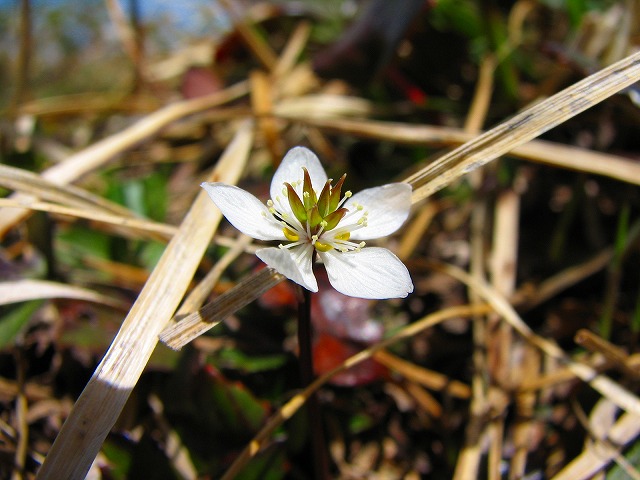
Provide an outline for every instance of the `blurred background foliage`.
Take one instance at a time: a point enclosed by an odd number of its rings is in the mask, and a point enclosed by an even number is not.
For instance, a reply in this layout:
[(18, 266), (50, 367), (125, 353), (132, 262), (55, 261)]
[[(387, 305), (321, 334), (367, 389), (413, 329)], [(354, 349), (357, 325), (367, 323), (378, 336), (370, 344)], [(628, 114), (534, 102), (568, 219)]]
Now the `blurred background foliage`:
[[(0, 2), (0, 163), (36, 173), (127, 127), (166, 104), (212, 92), (246, 78), (261, 65), (238, 35), (237, 20), (246, 21), (273, 50), (280, 53), (300, 21), (310, 21), (311, 33), (299, 63), (310, 62), (317, 76), (313, 89), (366, 98), (375, 108), (366, 118), (462, 128), (473, 99), (481, 62), (490, 54), (496, 58), (495, 86), (483, 127), (487, 128), (637, 49), (639, 8), (636, 2), (570, 0), (294, 1), (285, 2), (141, 1), (28, 2)], [(581, 172), (573, 172), (507, 159), (490, 168), (479, 187), (460, 181), (437, 196), (438, 215), (409, 261), (417, 291), (405, 301), (373, 302), (338, 297), (325, 287), (314, 306), (315, 362), (318, 373), (326, 372), (352, 354), (437, 309), (466, 302), (465, 289), (442, 275), (426, 273), (422, 261), (436, 258), (467, 267), (470, 256), (471, 209), (478, 201), (495, 200), (502, 191), (522, 187), (517, 273), (518, 286), (533, 285), (613, 244), (614, 260), (604, 269), (525, 314), (530, 326), (579, 356), (586, 352), (572, 340), (579, 328), (590, 328), (631, 355), (637, 352), (640, 315), (637, 236), (640, 201), (637, 187)], [(164, 249), (167, 237), (124, 235), (86, 220), (37, 213), (2, 238), (0, 274), (3, 280), (44, 279), (89, 288), (119, 302), (120, 308), (71, 299), (35, 300), (0, 306), (0, 477), (31, 478)], [(266, 420), (299, 387), (295, 351), (296, 291), (283, 283), (181, 352), (159, 346), (92, 469), (93, 478), (218, 478)], [(418, 392), (388, 366), (372, 360), (339, 377), (321, 391), (325, 425), (338, 478), (380, 478), (452, 478), (470, 417), (469, 395), (453, 395), (445, 389)], [(204, 172), (214, 164), (231, 136), (231, 125), (201, 117), (175, 123), (78, 182), (83, 188), (156, 222), (177, 226), (192, 202)], [(533, 417), (526, 472), (529, 478), (549, 478), (581, 452), (589, 433), (575, 404), (588, 411), (597, 400), (592, 391), (574, 381), (540, 394)], [(357, 189), (398, 179), (442, 151), (443, 145), (414, 146), (328, 133), (325, 160), (330, 173), (348, 172), (349, 188)], [(546, 134), (545, 139), (638, 159), (638, 113), (632, 88)], [(450, 381), (470, 385), (474, 374), (472, 330), (467, 322), (452, 322), (398, 345), (393, 353)], [(298, 415), (278, 431), (272, 443), (244, 469), (242, 479), (311, 478), (305, 447), (307, 431), (304, 415)], [(261, 138), (242, 186), (264, 194), (275, 162)], [(243, 255), (227, 271), (211, 295), (216, 296), (259, 267), (253, 256)], [(28, 447), (22, 468), (15, 467), (20, 428), (15, 401), (23, 395), (29, 402)], [(212, 244), (198, 272), (199, 279), (224, 255), (225, 247)], [(505, 463), (513, 452), (512, 410), (506, 409)], [(305, 132), (293, 126), (282, 137), (288, 147), (305, 142)], [(119, 31), (118, 6), (132, 38)], [(638, 380), (626, 373), (620, 379), (633, 390)], [(625, 456), (637, 466), (637, 444)], [(234, 235), (225, 223), (222, 234)]]

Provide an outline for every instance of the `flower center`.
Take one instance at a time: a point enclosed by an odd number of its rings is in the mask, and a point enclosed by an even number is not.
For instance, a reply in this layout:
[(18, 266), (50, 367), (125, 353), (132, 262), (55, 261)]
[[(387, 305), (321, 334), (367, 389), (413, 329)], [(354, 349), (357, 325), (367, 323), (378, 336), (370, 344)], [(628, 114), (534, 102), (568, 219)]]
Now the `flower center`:
[[(318, 252), (326, 252), (336, 250), (343, 252), (358, 251), (365, 246), (365, 242), (356, 243), (350, 240), (351, 232), (367, 226), (367, 219), (368, 213), (363, 206), (353, 202), (349, 209), (343, 206), (352, 195), (351, 191), (345, 191), (342, 196), (342, 187), (346, 177), (345, 173), (333, 186), (330, 178), (319, 193), (314, 190), (307, 170), (303, 167), (303, 179), (289, 183), (285, 181), (282, 195), (287, 200), (282, 200), (279, 195), (267, 202), (269, 211), (275, 220), (282, 225), (282, 230), (286, 239), (293, 243), (279, 246), (283, 248), (289, 248), (306, 243), (312, 245)], [(302, 185), (301, 195), (295, 190)], [(354, 216), (358, 219), (352, 220)]]

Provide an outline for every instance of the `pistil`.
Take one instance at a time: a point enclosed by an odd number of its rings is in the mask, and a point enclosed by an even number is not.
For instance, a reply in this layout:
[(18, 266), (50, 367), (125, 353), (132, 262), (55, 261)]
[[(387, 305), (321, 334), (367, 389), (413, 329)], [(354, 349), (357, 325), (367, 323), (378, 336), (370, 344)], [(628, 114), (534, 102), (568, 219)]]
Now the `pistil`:
[[(348, 208), (343, 206), (352, 195), (351, 191), (346, 191), (341, 195), (342, 186), (346, 177), (346, 173), (339, 179), (334, 186), (331, 185), (332, 179), (327, 180), (319, 195), (313, 188), (308, 171), (303, 167), (303, 179), (289, 183), (285, 181), (282, 192), (290, 208), (285, 208), (285, 204), (279, 196), (267, 202), (268, 211), (282, 226), (282, 231), (286, 239), (293, 243), (279, 246), (286, 249), (307, 243), (314, 247), (317, 252), (328, 252), (332, 250), (337, 250), (341, 252), (358, 251), (365, 246), (364, 242), (357, 243), (349, 240), (353, 231), (367, 226), (367, 212), (362, 205), (355, 203)], [(360, 217), (355, 223), (345, 224), (346, 220), (360, 213)], [(296, 191), (302, 184), (302, 190), (301, 195)], [(289, 209), (293, 216), (287, 213)]]

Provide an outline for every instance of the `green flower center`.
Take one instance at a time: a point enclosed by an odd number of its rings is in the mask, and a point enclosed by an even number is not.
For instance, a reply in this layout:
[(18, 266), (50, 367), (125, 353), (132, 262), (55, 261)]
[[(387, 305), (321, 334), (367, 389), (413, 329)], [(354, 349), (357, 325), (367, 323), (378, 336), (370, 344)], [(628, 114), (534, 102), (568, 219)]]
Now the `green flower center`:
[[(318, 252), (327, 252), (334, 249), (344, 252), (353, 250), (358, 251), (364, 246), (365, 242), (356, 243), (349, 241), (352, 231), (366, 226), (368, 213), (363, 206), (354, 204), (351, 210), (342, 206), (352, 195), (351, 191), (346, 191), (342, 196), (342, 188), (346, 177), (346, 173), (332, 186), (331, 179), (327, 180), (319, 195), (313, 188), (310, 176), (306, 168), (303, 168), (303, 179), (292, 183), (285, 182), (282, 192), (294, 217), (290, 216), (283, 207), (280, 197), (268, 201), (269, 212), (282, 224), (284, 237), (292, 243), (281, 248), (288, 248), (305, 243), (311, 243)], [(349, 225), (340, 225), (342, 221), (354, 214), (361, 214), (358, 221)], [(302, 196), (297, 195), (296, 189), (302, 182)]]

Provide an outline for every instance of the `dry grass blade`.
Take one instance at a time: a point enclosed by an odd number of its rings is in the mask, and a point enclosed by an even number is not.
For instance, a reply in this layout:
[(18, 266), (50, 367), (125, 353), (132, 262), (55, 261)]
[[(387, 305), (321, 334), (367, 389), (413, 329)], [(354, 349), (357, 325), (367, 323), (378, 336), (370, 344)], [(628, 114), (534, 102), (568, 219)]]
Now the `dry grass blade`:
[(102, 304), (120, 309), (126, 309), (128, 305), (105, 295), (100, 294), (91, 290), (50, 281), (36, 280), (16, 280), (14, 281), (0, 282), (0, 305), (4, 305), (31, 300), (57, 298), (64, 298), (89, 301)]
[(609, 265), (613, 255), (613, 248), (607, 248), (581, 264), (569, 267), (539, 284), (533, 293), (528, 292), (526, 288), (518, 292), (511, 298), (512, 302), (517, 305), (520, 310), (526, 309), (530, 309), (542, 303), (562, 291), (578, 283), (588, 277), (604, 269)]
[(378, 350), (374, 356), (375, 360), (388, 367), (399, 372), (406, 378), (430, 389), (438, 391), (443, 391), (452, 396), (460, 398), (467, 399), (471, 396), (471, 390), (469, 386), (461, 382), (455, 380), (451, 380), (443, 374), (433, 371), (404, 360), (392, 354), (385, 350)]
[(592, 75), (530, 108), (440, 158), (406, 180), (414, 186), (413, 202), (427, 197), (466, 174), (536, 137), (548, 130), (607, 98), (637, 81), (640, 80), (640, 51)]
[[(122, 131), (104, 139), (77, 153), (70, 157), (65, 161), (54, 166), (41, 173), (41, 178), (60, 185), (66, 185), (78, 179), (108, 162), (121, 153), (153, 135), (171, 123), (183, 117), (207, 110), (219, 105), (236, 99), (248, 93), (248, 82), (240, 82), (226, 89), (207, 96), (175, 103), (167, 106), (149, 115)], [(8, 230), (27, 216), (30, 212), (4, 209), (0, 211), (0, 239), (4, 236)], [(13, 199), (21, 198), (17, 196)]]
[[(172, 239), (124, 322), (112, 344), (70, 413), (38, 474), (40, 479), (84, 478), (110, 429), (114, 424), (156, 345), (158, 334), (174, 313), (188, 286), (206, 248), (221, 219), (220, 211), (213, 208), (206, 193), (202, 190), (183, 221), (178, 232)], [(252, 143), (252, 123), (246, 121), (238, 131), (216, 166), (210, 180), (236, 183), (245, 165)]]
[(112, 215), (84, 209), (66, 207), (51, 203), (28, 199), (20, 200), (0, 199), (0, 207), (18, 208), (35, 210), (78, 218), (90, 220), (119, 227), (123, 227), (119, 231), (130, 233), (132, 237), (136, 231), (143, 235), (137, 236), (151, 236), (155, 238), (159, 237), (168, 240), (177, 232), (178, 228), (172, 225), (155, 222), (150, 220), (134, 218), (127, 216)]
[(286, 278), (271, 268), (265, 268), (248, 277), (233, 288), (195, 312), (170, 325), (160, 333), (160, 340), (172, 349), (178, 350), (195, 338), (217, 325), (218, 323), (253, 301), (268, 290)]
[[(332, 125), (334, 121), (341, 122), (339, 117), (346, 116), (363, 116), (373, 114), (374, 108), (372, 103), (362, 98), (328, 94), (314, 94), (300, 97), (282, 99), (274, 106), (273, 111), (277, 116), (285, 117), (289, 119), (296, 119), (306, 123), (315, 124), (311, 119), (323, 119), (327, 125)], [(325, 123), (317, 122), (318, 124), (322, 125)]]
[(129, 217), (134, 217), (133, 212), (122, 206), (80, 188), (69, 185), (61, 186), (49, 181), (34, 173), (21, 169), (0, 164), (0, 186), (23, 193), (66, 205)]
[(592, 478), (601, 471), (620, 454), (621, 447), (627, 444), (640, 435), (640, 423), (637, 416), (629, 413), (624, 413), (609, 430), (606, 438), (597, 443), (594, 447), (584, 450), (579, 456), (574, 459), (561, 471), (553, 477), (553, 480), (584, 480)]
[(286, 46), (282, 52), (272, 73), (274, 78), (280, 78), (286, 75), (292, 71), (296, 64), (296, 61), (302, 53), (311, 32), (311, 24), (305, 21), (302, 21), (297, 25)]
[[(178, 231), (178, 227), (145, 219), (125, 217), (66, 207), (51, 203), (28, 199), (16, 200), (0, 198), (0, 207), (28, 209), (40, 211), (93, 221), (118, 227), (118, 232), (129, 237), (140, 237), (169, 240)], [(237, 243), (236, 239), (218, 235), (213, 239), (216, 244), (226, 247), (234, 247)], [(247, 244), (244, 248), (246, 252), (255, 253), (257, 247)]]
[(465, 284), (492, 306), (496, 312), (518, 332), (525, 339), (551, 357), (561, 361), (572, 371), (574, 375), (590, 385), (595, 390), (621, 408), (630, 413), (640, 416), (640, 399), (622, 386), (609, 378), (600, 374), (590, 366), (574, 361), (554, 342), (535, 334), (526, 324), (503, 296), (485, 282), (476, 280), (462, 270), (452, 265), (431, 263), (432, 268), (452, 276)]
[[(330, 113), (328, 109), (321, 115), (302, 117), (304, 109), (302, 105), (292, 100), (289, 105), (285, 103), (276, 107), (275, 112), (291, 109), (283, 116), (298, 120), (310, 126), (318, 127), (328, 131), (360, 137), (391, 141), (404, 144), (417, 145), (451, 146), (473, 141), (477, 136), (455, 128), (420, 125), (420, 126), (369, 120), (335, 118), (330, 120), (321, 117)], [(541, 140), (533, 140), (521, 145), (512, 146), (508, 153), (512, 156), (556, 167), (596, 174), (635, 184), (640, 186), (640, 164), (634, 161), (617, 155), (592, 151), (582, 148), (574, 147)], [(358, 107), (354, 101), (351, 106), (354, 113), (356, 107), (364, 109), (365, 105)], [(409, 177), (404, 181), (409, 181), (414, 177)]]

